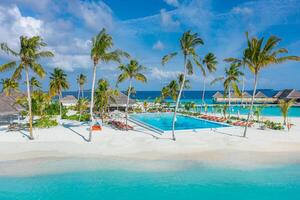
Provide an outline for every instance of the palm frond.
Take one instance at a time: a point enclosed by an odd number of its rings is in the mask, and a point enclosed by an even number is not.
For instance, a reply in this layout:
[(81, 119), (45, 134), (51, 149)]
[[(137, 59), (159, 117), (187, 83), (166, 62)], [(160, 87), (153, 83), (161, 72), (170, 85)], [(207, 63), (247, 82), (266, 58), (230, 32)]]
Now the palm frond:
[(50, 51), (42, 51), (35, 54), (36, 59), (42, 58), (45, 57), (52, 57), (55, 55)]
[(172, 52), (174, 53), (171, 53), (167, 55), (165, 55), (162, 59), (162, 65), (164, 65), (170, 60), (177, 55), (177, 52)]
[(11, 69), (16, 67), (16, 61), (13, 61), (9, 62), (0, 66), (0, 72), (4, 72)]
[(35, 62), (31, 64), (31, 67), (34, 72), (41, 78), (44, 78), (46, 74), (46, 72), (42, 66), (41, 65), (41, 64)]
[(211, 81), (210, 85), (213, 85), (218, 82), (224, 80), (224, 77), (219, 77), (217, 78), (212, 81)]
[(194, 74), (193, 73), (193, 67), (192, 63), (190, 59), (188, 59), (187, 62), (186, 66), (187, 70), (187, 74), (190, 75)]
[(11, 47), (10, 49), (6, 43), (1, 43), (0, 45), (0, 49), (4, 51), (5, 53), (10, 54), (14, 56), (18, 56), (18, 53), (11, 49)]

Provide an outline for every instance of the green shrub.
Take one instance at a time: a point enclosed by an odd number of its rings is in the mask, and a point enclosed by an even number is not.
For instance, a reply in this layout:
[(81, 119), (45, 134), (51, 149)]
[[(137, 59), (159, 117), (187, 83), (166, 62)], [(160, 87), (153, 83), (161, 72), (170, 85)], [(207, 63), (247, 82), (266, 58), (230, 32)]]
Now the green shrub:
[(38, 128), (48, 128), (53, 127), (58, 125), (58, 122), (54, 119), (49, 118), (51, 117), (45, 117), (35, 120), (34, 124), (33, 122), (33, 127)]
[(267, 128), (275, 130), (283, 130), (284, 128), (282, 124), (281, 123), (273, 122), (268, 120), (263, 123), (265, 124)]
[(82, 113), (81, 118), (79, 114), (74, 114), (76, 115), (69, 115), (71, 116), (64, 115), (63, 118), (64, 119), (78, 121), (79, 121), (79, 117), (81, 122), (82, 122), (91, 120), (90, 119), (90, 115), (88, 114), (83, 114)]

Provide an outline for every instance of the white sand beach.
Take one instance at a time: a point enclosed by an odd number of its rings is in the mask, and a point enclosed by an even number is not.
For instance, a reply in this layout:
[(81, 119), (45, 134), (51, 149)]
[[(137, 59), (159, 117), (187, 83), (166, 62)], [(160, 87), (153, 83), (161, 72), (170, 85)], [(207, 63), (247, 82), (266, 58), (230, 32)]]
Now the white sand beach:
[[(171, 134), (165, 134), (161, 135), (145, 129), (134, 124), (134, 130), (126, 132), (113, 129), (109, 126), (105, 126), (102, 132), (94, 132), (92, 142), (86, 142), (85, 140), (88, 136), (87, 126), (73, 121), (64, 121), (64, 125), (53, 128), (45, 129), (34, 129), (35, 140), (28, 140), (24, 133), (18, 132), (7, 132), (2, 128), (0, 132), (0, 162), (11, 161), (50, 158), (85, 158), (108, 159), (112, 160), (116, 159), (135, 160), (175, 160), (198, 161), (209, 164), (216, 164), (234, 166), (247, 166), (281, 164), (290, 163), (296, 163), (300, 162), (300, 118), (290, 118), (291, 123), (296, 124), (290, 131), (261, 130), (256, 127), (250, 128), (246, 139), (241, 136), (243, 132), (243, 128), (236, 127), (219, 129), (217, 131), (211, 130), (205, 130), (194, 132), (181, 132), (176, 134), (177, 141), (170, 140)], [(272, 117), (272, 120), (283, 120), (278, 117)]]

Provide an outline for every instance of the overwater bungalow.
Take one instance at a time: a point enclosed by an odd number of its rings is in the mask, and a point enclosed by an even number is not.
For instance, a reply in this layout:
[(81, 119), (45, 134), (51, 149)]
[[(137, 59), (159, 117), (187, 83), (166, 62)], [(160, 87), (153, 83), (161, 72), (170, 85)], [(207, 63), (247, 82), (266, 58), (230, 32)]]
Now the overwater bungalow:
[[(243, 102), (246, 103), (251, 103), (252, 97), (248, 92), (244, 92), (242, 95), (238, 96), (233, 93), (230, 94), (230, 99), (231, 103), (235, 103), (238, 104)], [(259, 91), (260, 92), (257, 92), (254, 99), (254, 103), (267, 104), (271, 103), (275, 103), (277, 100), (277, 98), (271, 97), (266, 96), (263, 92)], [(228, 94), (225, 98), (224, 95), (222, 93), (218, 92), (216, 92), (213, 96), (213, 101), (216, 103), (228, 103), (229, 101), (229, 96)]]
[(282, 99), (287, 100), (294, 99), (299, 106), (300, 102), (300, 92), (295, 89), (285, 89), (281, 91), (279, 91), (275, 96), (274, 94), (274, 98), (276, 98), (278, 100)]

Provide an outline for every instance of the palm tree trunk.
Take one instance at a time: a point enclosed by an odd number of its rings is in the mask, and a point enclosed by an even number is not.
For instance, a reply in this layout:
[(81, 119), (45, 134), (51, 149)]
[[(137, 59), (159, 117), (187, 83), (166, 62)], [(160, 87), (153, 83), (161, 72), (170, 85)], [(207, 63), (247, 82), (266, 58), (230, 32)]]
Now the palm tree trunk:
[(245, 65), (243, 68), (243, 75), (244, 73), (242, 80), (242, 92), (241, 105), (243, 108), (244, 98), (245, 84)]
[(29, 77), (28, 66), (26, 66), (26, 76), (27, 92), (28, 107), (29, 117), (29, 129), (30, 139), (32, 140), (34, 139), (33, 134), (33, 130), (32, 126), (33, 120), (32, 112), (31, 97), (30, 88)]
[(78, 99), (77, 97), (78, 101), (80, 97), (80, 85), (79, 83), (78, 94)]
[(127, 97), (126, 112), (125, 110), (126, 116), (126, 131), (128, 131), (128, 109), (130, 96), (132, 84), (132, 79), (130, 79), (129, 87)]
[(200, 108), (200, 113), (202, 113), (202, 107), (204, 106), (205, 102), (204, 101), (205, 97), (206, 83), (206, 79), (204, 76), (203, 87), (202, 96), (202, 100)]
[(90, 111), (90, 128), (88, 142), (90, 142), (92, 138), (92, 125), (94, 120), (93, 115), (94, 98), (94, 89), (95, 85), (96, 73), (96, 64), (94, 64), (93, 71), (92, 87), (91, 92), (91, 96)]
[(60, 112), (60, 121), (62, 118), (62, 105), (61, 101), (62, 97), (62, 93), (60, 90), (59, 94), (59, 98)]
[(228, 115), (230, 119), (231, 113), (231, 89), (229, 84), (228, 89), (228, 105), (229, 115)]
[(82, 98), (84, 98), (84, 89), (82, 84), (81, 89), (82, 96), (81, 94)]
[(258, 79), (258, 75), (257, 73), (255, 74), (254, 87), (252, 96), (250, 109), (248, 114), (247, 121), (247, 122), (245, 126), (243, 137), (246, 137), (247, 130), (249, 121), (250, 121), (250, 116), (252, 113), (254, 101), (255, 96), (256, 92), (257, 85)]
[(184, 74), (182, 82), (180, 88), (178, 96), (176, 101), (176, 105), (175, 107), (173, 119), (172, 126), (172, 139), (175, 141), (176, 140), (175, 135), (175, 128), (176, 118), (177, 112), (179, 105), (180, 100), (182, 92), (184, 87), (186, 75), (186, 56), (184, 56)]

